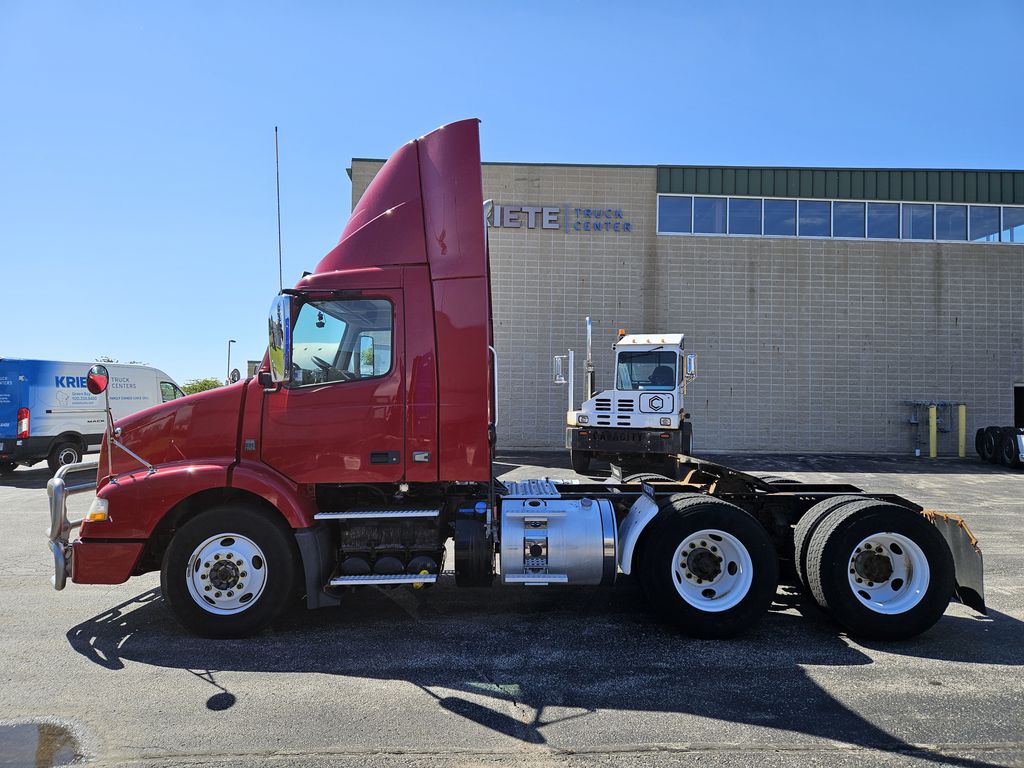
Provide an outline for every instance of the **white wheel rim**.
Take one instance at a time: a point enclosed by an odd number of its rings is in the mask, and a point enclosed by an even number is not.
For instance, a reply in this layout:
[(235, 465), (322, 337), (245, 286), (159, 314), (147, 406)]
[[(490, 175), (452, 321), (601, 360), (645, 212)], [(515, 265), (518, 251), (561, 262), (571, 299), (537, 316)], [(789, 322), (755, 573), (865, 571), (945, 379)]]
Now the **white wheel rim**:
[(77, 463), (78, 457), (77, 451), (72, 448), (65, 448), (58, 453), (58, 462), (61, 466), (65, 466), (69, 464)]
[(705, 529), (687, 536), (676, 549), (671, 566), (672, 580), (679, 595), (690, 605), (699, 610), (709, 612), (719, 612), (731, 609), (741, 602), (749, 592), (753, 579), (753, 563), (748, 550), (737, 538), (727, 532), (715, 529)]
[(219, 615), (226, 615), (242, 612), (256, 604), (266, 584), (267, 576), (266, 558), (261, 548), (250, 539), (237, 533), (222, 533), (208, 539), (195, 548), (188, 561), (185, 577), (189, 592), (195, 602), (207, 612)]
[(923, 599), (930, 582), (930, 571), (927, 559), (921, 547), (908, 537), (893, 532), (878, 532), (863, 539), (853, 550), (847, 560), (848, 581), (851, 591), (864, 606), (877, 613), (891, 615), (904, 613), (912, 609)]

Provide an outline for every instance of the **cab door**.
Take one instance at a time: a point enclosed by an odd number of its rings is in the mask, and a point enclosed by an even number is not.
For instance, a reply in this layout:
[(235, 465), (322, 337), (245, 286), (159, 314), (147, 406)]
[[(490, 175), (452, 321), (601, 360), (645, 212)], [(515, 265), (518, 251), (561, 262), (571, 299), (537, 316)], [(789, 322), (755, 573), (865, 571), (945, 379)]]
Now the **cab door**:
[(293, 313), (291, 366), (282, 388), (264, 395), (261, 447), (261, 459), (297, 483), (387, 483), (403, 481), (405, 473), (404, 427), (406, 406), (404, 385), (402, 293), (401, 289), (368, 291), (353, 297), (306, 301)]

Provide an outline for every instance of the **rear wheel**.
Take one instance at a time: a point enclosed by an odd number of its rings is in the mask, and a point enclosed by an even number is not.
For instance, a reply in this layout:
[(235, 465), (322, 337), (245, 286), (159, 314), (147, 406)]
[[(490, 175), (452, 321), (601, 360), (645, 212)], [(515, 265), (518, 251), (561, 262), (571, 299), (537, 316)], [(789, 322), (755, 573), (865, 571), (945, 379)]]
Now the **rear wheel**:
[(935, 624), (945, 611), (954, 589), (954, 564), (949, 548), (939, 531), (920, 515), (903, 507), (871, 499), (840, 507), (829, 515), (812, 537), (807, 559), (807, 579), (815, 599), (852, 634), (874, 639), (905, 639), (921, 633)]
[(1002, 431), (999, 445), (998, 458), (1000, 463), (1008, 467), (1016, 468), (1021, 466), (1020, 455), (1019, 457), (1017, 442), (1018, 433), (1016, 429), (1007, 429)]
[(663, 482), (671, 482), (671, 478), (661, 474), (653, 473), (636, 473), (623, 478), (622, 483)]
[(975, 446), (976, 452), (979, 457), (983, 457), (983, 440), (985, 428), (979, 428), (976, 432), (975, 442)]
[(570, 449), (570, 460), (573, 471), (579, 474), (586, 474), (590, 466), (592, 456), (590, 452), (582, 451), (575, 449)]
[(1000, 430), (996, 427), (986, 427), (981, 442), (981, 455), (982, 459), (990, 463), (996, 463), (998, 460), (998, 451), (1000, 435)]
[(47, 462), (50, 470), (55, 473), (62, 467), (71, 464), (82, 462), (83, 451), (79, 444), (72, 442), (60, 442), (51, 451), (47, 459)]
[(207, 511), (190, 520), (176, 532), (165, 553), (161, 571), (161, 589), (177, 618), (188, 629), (205, 637), (238, 637), (252, 634), (272, 623), (290, 602), (297, 588), (298, 554), (292, 533), (282, 521), (266, 511), (239, 504), (227, 504)]
[(740, 508), (717, 499), (695, 494), (677, 494), (660, 501), (661, 510), (635, 564), (646, 597), (656, 609), (685, 632), (695, 637), (716, 638), (732, 637), (748, 630), (758, 622), (769, 607), (778, 583), (778, 560), (773, 544), (761, 524)]
[(807, 578), (807, 555), (812, 536), (827, 516), (837, 509), (849, 503), (863, 500), (863, 497), (851, 496), (839, 496), (823, 500), (811, 507), (800, 519), (794, 529), (793, 539), (794, 543), (794, 565), (799, 584), (806, 593), (810, 594)]

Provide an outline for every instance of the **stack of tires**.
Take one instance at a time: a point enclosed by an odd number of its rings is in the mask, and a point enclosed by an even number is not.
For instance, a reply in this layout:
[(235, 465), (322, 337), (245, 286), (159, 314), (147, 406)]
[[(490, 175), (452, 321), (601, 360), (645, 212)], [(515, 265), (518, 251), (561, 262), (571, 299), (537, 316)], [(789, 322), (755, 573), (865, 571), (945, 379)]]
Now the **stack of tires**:
[(999, 463), (1012, 468), (1020, 468), (1022, 464), (1022, 455), (1024, 455), (1024, 428), (1002, 426), (988, 426), (977, 430), (975, 443), (976, 451), (981, 459), (993, 464)]

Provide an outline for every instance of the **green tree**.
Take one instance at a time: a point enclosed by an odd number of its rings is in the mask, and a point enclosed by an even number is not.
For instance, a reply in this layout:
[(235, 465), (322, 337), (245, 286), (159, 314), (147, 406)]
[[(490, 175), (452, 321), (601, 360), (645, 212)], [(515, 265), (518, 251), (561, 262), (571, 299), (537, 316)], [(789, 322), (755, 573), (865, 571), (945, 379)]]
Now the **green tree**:
[(200, 379), (195, 379), (188, 381), (182, 386), (182, 390), (188, 395), (217, 388), (224, 384), (221, 380), (214, 378), (204, 378)]

